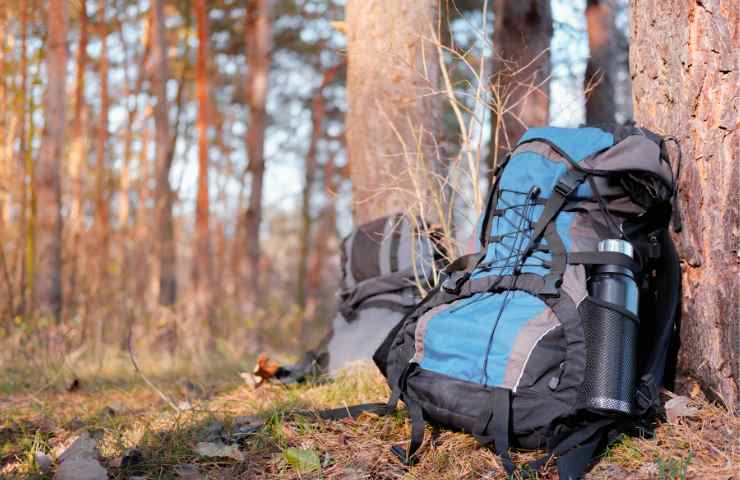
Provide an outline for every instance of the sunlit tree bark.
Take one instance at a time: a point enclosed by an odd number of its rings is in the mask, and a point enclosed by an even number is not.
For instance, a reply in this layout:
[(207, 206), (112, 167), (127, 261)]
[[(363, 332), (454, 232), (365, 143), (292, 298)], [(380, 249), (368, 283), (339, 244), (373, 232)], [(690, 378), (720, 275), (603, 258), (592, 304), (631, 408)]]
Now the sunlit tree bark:
[(588, 0), (586, 10), (586, 16), (590, 54), (587, 65), (584, 81), (584, 89), (586, 96), (586, 123), (591, 124), (611, 123), (615, 121), (616, 107), (616, 94), (615, 85), (618, 69), (619, 52), (618, 37), (614, 21), (614, 9), (610, 0)]
[(39, 208), (37, 214), (37, 230), (38, 260), (35, 270), (34, 295), (37, 312), (40, 316), (61, 321), (62, 292), (61, 287), (61, 254), (62, 228), (60, 170), (64, 148), (65, 130), (67, 35), (67, 2), (63, 0), (50, 0), (47, 12), (47, 27), (48, 31), (47, 48), (47, 87), (45, 99), (45, 122), (35, 177), (36, 183), (35, 187)]
[(169, 77), (167, 38), (165, 28), (164, 0), (153, 0), (151, 9), (152, 17), (152, 39), (151, 60), (153, 67), (152, 92), (156, 100), (154, 108), (156, 165), (156, 182), (155, 197), (156, 223), (159, 263), (159, 304), (165, 306), (171, 306), (175, 304), (177, 293), (176, 268), (176, 251), (173, 212), (174, 195), (172, 191), (169, 178), (172, 162), (173, 137), (169, 119), (169, 103), (167, 97), (167, 81)]
[[(323, 135), (324, 121), (326, 110), (326, 102), (324, 97), (325, 89), (332, 81), (343, 64), (340, 64), (326, 70), (323, 74), (322, 81), (314, 94), (311, 106), (311, 119), (312, 131), (308, 149), (305, 160), (304, 181), (302, 196), (300, 249), (298, 259), (298, 281), (296, 300), (300, 309), (305, 309), (307, 305), (307, 277), (309, 260), (311, 256), (312, 240), (312, 227), (313, 221), (311, 213), (311, 206), (317, 167), (318, 144)], [(306, 312), (307, 316), (311, 316), (310, 312)], [(316, 247), (321, 248), (317, 242)]]
[(551, 67), (549, 49), (553, 30), (550, 0), (494, 0), (493, 5), (495, 16), (493, 43), (492, 115), (491, 144), (489, 166), (493, 169), (515, 143), (528, 127), (547, 125), (549, 118), (549, 88)]
[(263, 179), (265, 167), (264, 150), (265, 132), (267, 124), (266, 104), (268, 88), (268, 76), (271, 59), (272, 37), (271, 0), (250, 0), (247, 4), (247, 12), (245, 26), (245, 40), (248, 71), (247, 75), (246, 96), (249, 109), (249, 121), (245, 140), (248, 159), (248, 169), (251, 179), (249, 198), (245, 214), (246, 269), (244, 282), (245, 293), (252, 310), (261, 303), (260, 276), (260, 266), (261, 249), (260, 240), (260, 227), (262, 220)]
[(738, 110), (740, 94), (740, 71), (738, 60), (740, 49), (740, 10), (733, 1), (711, 0), (700, 2), (687, 2), (683, 0), (632, 0), (631, 5), (631, 43), (630, 54), (635, 118), (641, 124), (662, 134), (675, 136), (679, 141), (683, 158), (678, 202), (683, 213), (683, 230), (675, 236), (683, 265), (683, 305), (678, 369), (679, 379), (696, 378), (710, 397), (718, 398), (735, 411), (740, 407), (740, 262), (738, 256), (740, 241), (740, 134), (738, 127)]
[(352, 179), (353, 215), (355, 222), (360, 224), (382, 215), (406, 210), (414, 197), (424, 203), (427, 191), (416, 191), (412, 175), (422, 163), (434, 163), (437, 155), (436, 138), (441, 117), (436, 95), (439, 73), (436, 45), (429, 39), (438, 33), (438, 2), (426, 0), (412, 2), (349, 0), (346, 7), (348, 50), (347, 94), (348, 98), (347, 129), (347, 145)]
[(66, 263), (68, 284), (65, 293), (67, 297), (66, 302), (71, 314), (76, 309), (79, 291), (79, 278), (78, 274), (81, 262), (79, 252), (76, 251), (82, 237), (82, 210), (84, 199), (84, 191), (83, 172), (87, 162), (87, 139), (84, 119), (88, 36), (88, 16), (86, 2), (80, 2), (79, 21), (79, 36), (76, 55), (76, 65), (73, 116), (71, 122), (70, 143), (68, 169), (71, 198), (67, 229), (70, 241), (68, 259)]
[(212, 318), (211, 305), (211, 287), (212, 281), (211, 248), (209, 224), (209, 145), (208, 132), (210, 124), (209, 117), (209, 111), (210, 103), (209, 99), (208, 44), (209, 40), (208, 29), (208, 12), (206, 0), (195, 0), (194, 5), (199, 40), (196, 67), (196, 81), (198, 105), (198, 154), (199, 162), (197, 199), (196, 203), (195, 238), (193, 278), (195, 297), (199, 315), (205, 316), (211, 323), (211, 334), (215, 333), (217, 326)]

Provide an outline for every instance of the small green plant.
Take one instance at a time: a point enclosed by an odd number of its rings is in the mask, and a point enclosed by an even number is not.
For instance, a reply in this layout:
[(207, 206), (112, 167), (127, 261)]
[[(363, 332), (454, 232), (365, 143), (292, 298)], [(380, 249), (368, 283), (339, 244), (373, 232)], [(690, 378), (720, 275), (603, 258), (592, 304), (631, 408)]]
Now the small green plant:
[(683, 459), (670, 459), (667, 461), (657, 456), (654, 463), (658, 466), (659, 476), (659, 480), (673, 480), (677, 479), (682, 480), (686, 480), (687, 476), (688, 467), (691, 462), (693, 455), (693, 453), (689, 450), (687, 457)]

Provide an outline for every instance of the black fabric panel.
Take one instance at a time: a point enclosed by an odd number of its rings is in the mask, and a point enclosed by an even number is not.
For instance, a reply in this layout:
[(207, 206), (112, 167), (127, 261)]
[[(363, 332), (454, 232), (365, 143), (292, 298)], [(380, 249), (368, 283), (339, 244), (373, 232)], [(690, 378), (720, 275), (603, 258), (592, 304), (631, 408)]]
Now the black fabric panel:
[(379, 265), (380, 251), (380, 246), (385, 234), (384, 228), (389, 217), (383, 217), (362, 225), (357, 229), (352, 247), (352, 251), (351, 266), (353, 275), (358, 283), (369, 278), (377, 277), (381, 274)]
[(516, 393), (513, 397), (513, 424), (516, 425), (520, 444), (527, 448), (538, 448), (544, 445), (551, 431), (552, 421), (572, 414), (573, 406), (577, 400), (577, 391), (564, 384), (562, 378), (568, 366), (566, 362), (566, 342), (563, 327), (558, 327), (543, 337), (533, 351), (524, 371)]
[(576, 403), (585, 375), (586, 353), (585, 336), (581, 316), (574, 302), (567, 293), (563, 292), (557, 299), (547, 299), (548, 304), (555, 314), (563, 327), (563, 334), (566, 346), (565, 367), (561, 374), (558, 392), (563, 392), (563, 398), (568, 398), (573, 402), (571, 406), (574, 411), (579, 407)]
[[(678, 337), (677, 332), (677, 318), (680, 311), (681, 289), (681, 272), (679, 260), (674, 244), (668, 232), (664, 230), (658, 234), (660, 243), (661, 257), (653, 264), (655, 275), (650, 280), (651, 289), (645, 296), (645, 302), (641, 301), (639, 314), (642, 320), (640, 334), (641, 344), (640, 352), (644, 354), (640, 366), (640, 375), (648, 374), (652, 375), (656, 385), (671, 384), (675, 370)], [(666, 377), (666, 369), (670, 375)]]
[(403, 291), (415, 291), (416, 287), (414, 281), (406, 275), (395, 274), (367, 279), (360, 283), (353, 289), (346, 291), (340, 293), (339, 309), (345, 317), (351, 316), (353, 310), (357, 308), (364, 302), (371, 298), (381, 294), (386, 294), (398, 292), (399, 296), (405, 296)]
[[(470, 433), (477, 432), (481, 435), (493, 435), (493, 430), (481, 431), (479, 421), (481, 417), (489, 414), (493, 406), (493, 393), (497, 388), (460, 380), (439, 373), (417, 368), (406, 379), (407, 392), (422, 406), (426, 420), (441, 426)], [(540, 448), (545, 445), (554, 421), (571, 413), (573, 401), (568, 394), (553, 395), (549, 390), (539, 393), (533, 389), (526, 389), (522, 392), (512, 395), (512, 433), (515, 446), (526, 448)]]
[(397, 272), (399, 269), (399, 249), (401, 238), (401, 230), (405, 223), (401, 221), (401, 216), (399, 215), (393, 217), (393, 227), (390, 239), (385, 240), (391, 242), (390, 249), (390, 272)]

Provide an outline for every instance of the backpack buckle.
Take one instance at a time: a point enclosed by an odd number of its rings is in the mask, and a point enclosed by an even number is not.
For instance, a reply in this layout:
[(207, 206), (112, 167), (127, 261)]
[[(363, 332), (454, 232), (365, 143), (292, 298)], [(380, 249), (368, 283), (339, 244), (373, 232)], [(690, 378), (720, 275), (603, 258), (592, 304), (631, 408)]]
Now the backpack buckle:
[(562, 284), (562, 279), (560, 275), (554, 274), (549, 274), (544, 277), (544, 284), (538, 293), (543, 296), (548, 297), (558, 297), (560, 293), (560, 287)]
[(583, 173), (574, 170), (570, 170), (559, 178), (553, 190), (564, 197), (567, 197), (574, 192), (583, 181)]
[(459, 294), (462, 287), (464, 283), (468, 280), (470, 275), (468, 272), (457, 271), (451, 273), (443, 282), (441, 286), (442, 290), (449, 294), (453, 294), (454, 295)]

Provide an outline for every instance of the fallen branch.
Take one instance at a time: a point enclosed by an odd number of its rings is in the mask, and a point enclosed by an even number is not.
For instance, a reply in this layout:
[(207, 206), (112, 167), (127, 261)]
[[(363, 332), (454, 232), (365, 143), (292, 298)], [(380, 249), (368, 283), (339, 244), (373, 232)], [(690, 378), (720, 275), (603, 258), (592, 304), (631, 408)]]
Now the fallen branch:
[(183, 412), (176, 404), (144, 375), (139, 366), (133, 350), (133, 322), (131, 322), (128, 333), (127, 346), (128, 348), (129, 358), (136, 372), (153, 391), (172, 408), (178, 413)]

